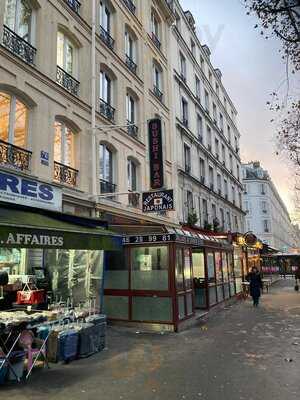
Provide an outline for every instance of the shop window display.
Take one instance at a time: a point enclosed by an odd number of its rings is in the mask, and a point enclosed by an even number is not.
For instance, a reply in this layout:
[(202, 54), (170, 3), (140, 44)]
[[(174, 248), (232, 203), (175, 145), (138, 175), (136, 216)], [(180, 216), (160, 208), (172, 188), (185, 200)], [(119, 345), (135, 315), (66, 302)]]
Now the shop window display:
[(206, 297), (206, 293), (205, 272), (205, 268), (204, 253), (200, 251), (193, 251), (192, 258), (193, 272), (194, 280), (195, 306), (197, 308), (202, 308), (207, 306)]
[(136, 290), (157, 290), (166, 291), (169, 289), (168, 278), (168, 248), (165, 246), (158, 246), (156, 247), (137, 247), (132, 249), (132, 260), (131, 283), (131, 289)]
[(215, 258), (216, 276), (216, 280), (218, 284), (223, 282), (222, 268), (222, 264), (221, 253), (219, 252), (215, 252)]
[(184, 249), (184, 270), (185, 288), (186, 290), (191, 288), (192, 287), (191, 274), (191, 259), (190, 250), (188, 249)]
[(211, 306), (217, 303), (216, 287), (215, 266), (214, 257), (214, 253), (210, 252), (212, 253), (207, 253), (207, 268), (208, 272), (209, 292), (209, 305)]
[(129, 276), (127, 260), (128, 260), (128, 257), (125, 257), (124, 251), (116, 252), (111, 252), (107, 251), (105, 255), (105, 262), (106, 266), (105, 273), (105, 279), (104, 281), (105, 285), (105, 289), (128, 289), (129, 281), (128, 283)]
[(239, 247), (235, 246), (234, 251), (234, 271), (236, 287), (236, 293), (240, 293), (242, 289), (242, 270), (243, 266), (242, 259), (242, 249)]
[(176, 251), (176, 263), (175, 267), (176, 277), (176, 288), (179, 290), (183, 290), (184, 286), (183, 280), (184, 278), (184, 268), (183, 263), (182, 248), (177, 248)]

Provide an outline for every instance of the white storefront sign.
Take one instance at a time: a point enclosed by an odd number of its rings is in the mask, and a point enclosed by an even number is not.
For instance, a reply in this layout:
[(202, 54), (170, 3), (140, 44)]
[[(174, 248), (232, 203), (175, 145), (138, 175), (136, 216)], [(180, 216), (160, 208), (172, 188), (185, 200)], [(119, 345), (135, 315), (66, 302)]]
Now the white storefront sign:
[(49, 184), (43, 183), (33, 179), (4, 172), (0, 172), (0, 201), (23, 205), (33, 207), (56, 211), (62, 211), (62, 190)]

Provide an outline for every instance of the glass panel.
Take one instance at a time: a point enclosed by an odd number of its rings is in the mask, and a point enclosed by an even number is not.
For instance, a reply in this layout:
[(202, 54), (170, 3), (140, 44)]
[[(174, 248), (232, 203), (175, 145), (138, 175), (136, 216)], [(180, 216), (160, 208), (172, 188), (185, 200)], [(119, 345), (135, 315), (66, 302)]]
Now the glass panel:
[(216, 291), (216, 287), (214, 286), (210, 287), (209, 288), (209, 305), (211, 306), (217, 303)]
[(168, 322), (172, 321), (172, 298), (150, 297), (132, 297), (132, 319), (137, 321)]
[(128, 297), (122, 296), (109, 296), (105, 295), (104, 298), (104, 313), (110, 318), (129, 320), (129, 301)]
[(217, 294), (218, 302), (220, 302), (224, 300), (223, 285), (218, 285), (217, 288)]
[(31, 17), (32, 11), (28, 4), (28, 0), (21, 0), (20, 3), (19, 13), (18, 20), (18, 27), (17, 31), (18, 35), (22, 37), (26, 41), (30, 42), (30, 31)]
[(233, 255), (232, 253), (228, 253), (227, 255), (228, 259), (228, 267), (230, 280), (233, 280), (234, 278), (234, 270)]
[(222, 272), (222, 264), (221, 253), (219, 252), (215, 252), (215, 259), (216, 273), (216, 277), (217, 283), (221, 283), (223, 281)]
[(184, 319), (185, 317), (185, 303), (184, 296), (178, 296), (178, 315), (179, 319)]
[(228, 274), (228, 270), (227, 255), (224, 251), (222, 254), (222, 260), (223, 274), (223, 278), (224, 282), (228, 282), (229, 279)]
[(66, 62), (65, 69), (68, 74), (73, 75), (73, 57), (74, 51), (73, 46), (69, 43), (71, 42), (67, 41), (66, 46)]
[(54, 161), (61, 163), (62, 161), (62, 124), (56, 121), (54, 125), (54, 131), (55, 129), (54, 136)]
[(192, 293), (188, 293), (186, 296), (187, 313), (187, 315), (191, 315), (193, 312), (193, 306), (192, 297)]
[(208, 277), (208, 281), (211, 282), (215, 282), (215, 271), (214, 258), (214, 254), (212, 253), (207, 253), (207, 261)]
[(128, 289), (129, 281), (128, 282), (129, 276), (127, 261), (124, 251), (117, 252), (113, 251), (108, 251), (104, 253), (106, 258), (105, 261), (106, 268), (105, 273), (105, 278), (104, 285), (105, 283), (105, 288), (110, 289)]
[(230, 295), (233, 296), (235, 295), (235, 286), (234, 282), (230, 282)]
[(4, 93), (0, 93), (0, 139), (5, 141), (8, 142), (9, 138), (9, 120), (11, 101), (11, 97), (8, 95)]
[(72, 131), (68, 128), (67, 127), (64, 129), (65, 133), (65, 147), (64, 162), (62, 162), (66, 165), (73, 167), (74, 165), (74, 135)]
[(193, 269), (193, 276), (198, 279), (205, 279), (205, 270), (204, 257), (204, 253), (202, 252), (194, 252), (192, 253)]
[(207, 306), (206, 301), (206, 288), (204, 287), (195, 287), (194, 291), (195, 295), (195, 307), (198, 308), (202, 308)]
[(58, 32), (57, 35), (57, 65), (63, 69), (64, 67), (64, 36), (62, 32)]
[(16, 100), (16, 107), (15, 122), (14, 143), (17, 146), (21, 147), (25, 147), (26, 138), (27, 124), (27, 110), (26, 106), (22, 103), (20, 101)]
[(132, 249), (132, 263), (131, 284), (131, 288), (137, 290), (168, 290), (168, 248), (164, 245), (159, 247), (138, 247)]
[(6, 0), (6, 6), (5, 11), (4, 24), (14, 31), (15, 29), (16, 8), (16, 0)]
[(26, 254), (27, 250), (25, 249), (16, 249), (0, 248), (0, 272), (7, 272), (9, 276), (10, 275), (15, 275), (26, 274)]
[(191, 276), (191, 258), (190, 249), (184, 249), (184, 273), (185, 285), (185, 289), (189, 289), (192, 287)]
[(242, 278), (236, 278), (235, 282), (236, 284), (236, 293), (240, 293), (242, 290)]
[(176, 288), (179, 290), (183, 290), (183, 249), (181, 248), (176, 248), (176, 263), (175, 267), (176, 281)]
[(228, 299), (230, 296), (229, 288), (229, 284), (227, 283), (225, 284), (224, 285), (225, 299)]

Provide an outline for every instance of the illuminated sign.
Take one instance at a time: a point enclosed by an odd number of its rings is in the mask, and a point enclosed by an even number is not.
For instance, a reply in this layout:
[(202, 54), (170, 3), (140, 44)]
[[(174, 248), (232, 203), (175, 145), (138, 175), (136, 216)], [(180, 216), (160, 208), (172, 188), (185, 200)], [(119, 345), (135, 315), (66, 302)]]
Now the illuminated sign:
[(153, 189), (159, 189), (163, 187), (164, 183), (163, 157), (163, 150), (162, 135), (162, 127), (160, 119), (151, 119), (148, 124), (149, 136), (149, 148), (150, 170), (150, 187)]

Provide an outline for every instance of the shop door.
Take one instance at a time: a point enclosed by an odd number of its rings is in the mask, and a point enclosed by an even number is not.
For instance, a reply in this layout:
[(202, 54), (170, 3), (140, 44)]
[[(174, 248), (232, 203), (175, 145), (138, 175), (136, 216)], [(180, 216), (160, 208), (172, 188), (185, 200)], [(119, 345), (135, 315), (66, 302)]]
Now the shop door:
[(193, 250), (192, 255), (193, 280), (194, 299), (195, 303), (195, 308), (208, 308), (207, 287), (208, 283), (205, 274), (205, 261), (204, 252), (200, 250)]
[(191, 252), (190, 248), (177, 247), (176, 250), (176, 263), (175, 267), (176, 277), (176, 293), (178, 308), (178, 319), (182, 320), (194, 314), (193, 290), (192, 285), (192, 261)]

